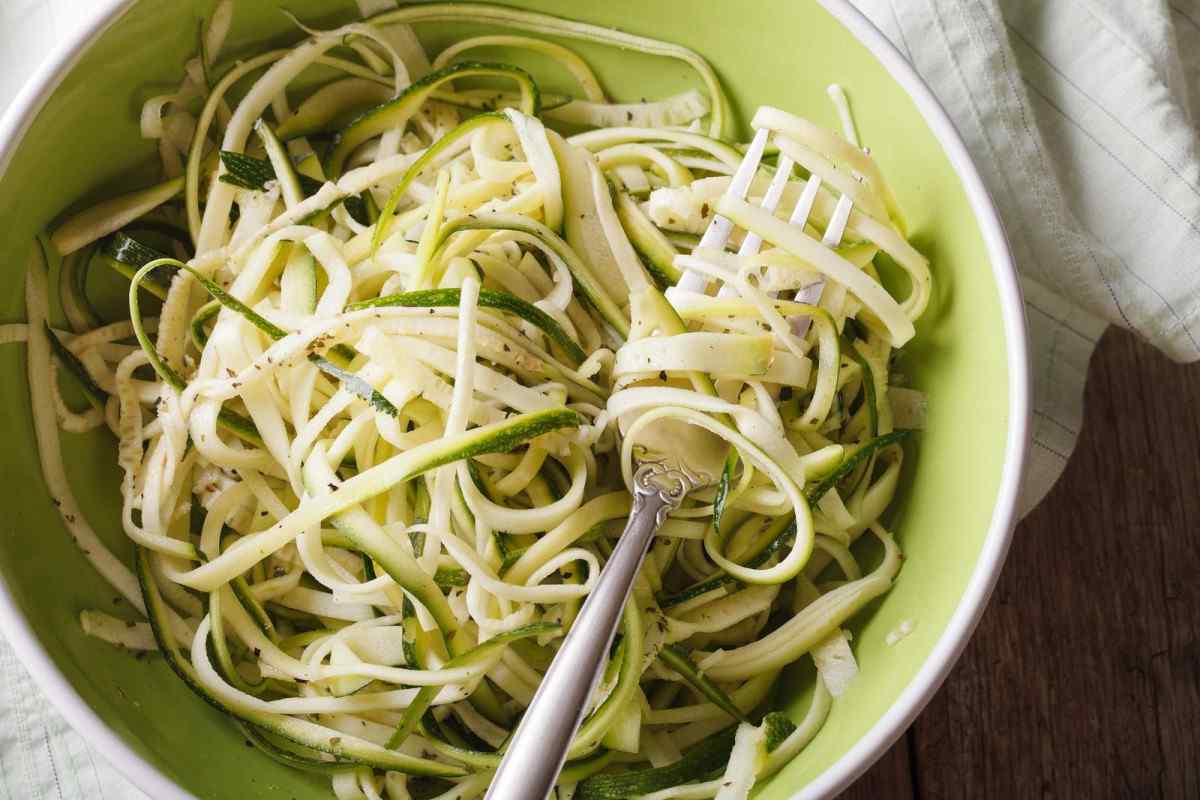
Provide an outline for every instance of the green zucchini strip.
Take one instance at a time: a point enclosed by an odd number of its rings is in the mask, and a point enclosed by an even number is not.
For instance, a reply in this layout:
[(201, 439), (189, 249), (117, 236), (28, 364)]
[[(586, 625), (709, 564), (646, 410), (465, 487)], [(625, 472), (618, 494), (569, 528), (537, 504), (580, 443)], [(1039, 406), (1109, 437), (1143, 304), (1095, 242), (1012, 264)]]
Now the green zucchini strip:
[[(554, 319), (537, 307), (505, 292), (481, 288), (479, 298), (479, 306), (514, 314), (538, 328), (567, 353), (576, 366), (587, 357), (579, 346)], [(432, 290), (421, 290), (379, 297), (349, 305), (346, 310), (352, 311), (376, 307), (458, 307), (461, 294), (459, 289), (436, 289)]]
[[(278, 180), (278, 174), (273, 161), (261, 159), (230, 151), (221, 151), (220, 158), (226, 170), (218, 180), (245, 189), (263, 191), (269, 182)], [(307, 175), (295, 172), (294, 168), (285, 183), (289, 186), (294, 199), (288, 204), (293, 207), (321, 190), (323, 183)], [(333, 205), (343, 204), (354, 219), (364, 219), (367, 215), (366, 200), (357, 196), (347, 196), (338, 199)], [(311, 221), (323, 215), (328, 209), (322, 209), (303, 221)]]
[[(129, 298), (130, 314), (136, 338), (149, 359), (151, 365), (162, 380), (177, 391), (183, 391), (187, 384), (160, 356), (157, 349), (145, 331), (140, 310), (140, 299), (138, 290), (146, 276), (156, 269), (164, 266), (187, 267), (174, 259), (159, 259), (150, 262), (137, 271), (130, 282)], [(228, 408), (222, 407), (218, 416), (218, 423), (226, 430), (251, 444), (262, 446), (262, 439), (253, 422)]]
[[(706, 477), (659, 528), (558, 781), (579, 800), (663, 796), (743, 798), (812, 742), (854, 669), (887, 669), (887, 655), (864, 651), (857, 666), (842, 627), (897, 580), (903, 556), (887, 528), (910, 433), (922, 392), (890, 387), (892, 367), (933, 292), (927, 259), (909, 244), (897, 195), (860, 139), (844, 91), (830, 89), (842, 134), (776, 108), (759, 108), (751, 127), (769, 134), (765, 157), (742, 194), (727, 191), (748, 147), (728, 128), (729, 108), (712, 67), (688, 48), (497, 4), (413, 3), (327, 32), (305, 27), (293, 45), (217, 62), (235, 0), (220, 0), (178, 88), (145, 101), (139, 126), (162, 162), (161, 178), (120, 177), (140, 191), (75, 203), (46, 245), (63, 255), (56, 282), (65, 326), (51, 321), (45, 248), (36, 249), (26, 280), (27, 324), (7, 325), (0, 340), (25, 343), (38, 452), (51, 499), (84, 556), (150, 624), (90, 610), (79, 616), (86, 634), (143, 651), (157, 646), (175, 675), (239, 729), (247, 745), (280, 764), (330, 781), (337, 796), (481, 795), (608, 557), (630, 508), (635, 470), (648, 459), (678, 460)], [(83, 433), (104, 425), (117, 436), (122, 528), (133, 545), (132, 571), (107, 549), (80, 514), (62, 463), (58, 429)], [(698, 75), (697, 87), (623, 102), (608, 95), (587, 59), (597, 45), (669, 59)], [(810, 655), (819, 667), (811, 707), (797, 723), (768, 707), (771, 688), (784, 667)], [(547, 95), (520, 65), (474, 60), (486, 47), (549, 64), (579, 95)], [(128, 320), (109, 321), (93, 292), (109, 282), (96, 263), (128, 279)], [(89, 404), (82, 414), (63, 404), (55, 364), (70, 374)], [(883, 252), (907, 274), (909, 289), (895, 292), (873, 259)], [(716, 214), (736, 229), (720, 247), (699, 247)], [(722, 288), (709, 294), (679, 287), (689, 270)], [(827, 285), (818, 305), (792, 299), (818, 279)], [(789, 226), (763, 193), (812, 222)], [(845, 230), (837, 246), (822, 242), (822, 228)], [(427, 55), (416, 31), (440, 44)]]
[[(827, 476), (804, 489), (810, 506), (816, 506), (825, 494), (879, 450), (899, 443), (909, 436), (912, 431), (900, 430), (868, 441), (847, 454), (837, 468)], [(794, 520), (782, 520), (775, 523), (781, 530), (767, 540), (760, 549), (753, 553), (743, 562), (746, 567), (755, 568), (767, 563), (795, 534)], [(674, 595), (659, 597), (659, 605), (665, 609), (676, 606), (713, 591), (738, 583), (737, 579), (727, 574), (710, 578)]]
[(439, 254), (444, 251), (452, 235), (464, 231), (512, 231), (528, 235), (550, 257), (560, 259), (566, 266), (575, 282), (576, 290), (585, 301), (597, 310), (601, 317), (623, 337), (628, 336), (630, 329), (629, 321), (615, 301), (605, 291), (584, 263), (566, 241), (540, 222), (520, 215), (491, 213), (462, 217), (449, 221), (440, 230), (438, 240)]
[(619, 31), (564, 19), (550, 15), (481, 3), (428, 3), (385, 12), (372, 18), (370, 23), (379, 26), (441, 21), (468, 22), (472, 24), (486, 24), (602, 44), (681, 60), (697, 72), (710, 95), (712, 110), (709, 128), (711, 136), (720, 137), (724, 133), (726, 125), (726, 100), (719, 81), (711, 67), (702, 57), (687, 48)]
[(708, 679), (692, 662), (687, 653), (677, 646), (669, 645), (659, 652), (658, 658), (667, 666), (676, 672), (693, 688), (737, 721), (748, 722), (746, 715), (741, 711), (728, 695)]
[(219, 557), (181, 576), (179, 582), (203, 591), (209, 591), (249, 568), (297, 536), (310, 526), (435, 468), (461, 460), (491, 453), (505, 453), (539, 436), (566, 428), (575, 428), (581, 423), (577, 412), (564, 408), (553, 409), (514, 416), (500, 422), (471, 429), (460, 435), (419, 445), (341, 483), (337, 491), (306, 503), (268, 530), (246, 539), (222, 553)]
[(432, 144), (405, 172), (400, 181), (392, 191), (380, 212), (372, 238), (371, 251), (376, 252), (387, 238), (399, 204), (416, 178), (426, 169), (437, 160), (451, 155), (457, 147), (466, 143), (467, 137), (490, 125), (508, 122), (507, 118), (500, 112), (490, 112), (470, 118)]
[[(488, 640), (466, 652), (452, 658), (443, 665), (444, 670), (470, 666), (494, 660), (512, 642), (533, 637), (551, 635), (561, 633), (561, 626), (544, 623), (536, 623), (513, 630)], [(415, 729), (441, 687), (423, 687), (417, 697), (405, 712), (403, 721), (392, 735), (387, 744), (390, 749), (397, 748)]]
[(663, 767), (645, 769), (607, 775), (597, 775), (586, 779), (578, 785), (576, 796), (579, 800), (622, 800), (689, 783), (697, 782), (722, 771), (733, 748), (734, 730), (731, 728), (692, 748), (678, 761)]
[(408, 87), (396, 98), (363, 113), (339, 133), (326, 163), (326, 171), (334, 178), (340, 176), (349, 157), (360, 145), (390, 129), (402, 129), (438, 87), (448, 82), (460, 79), (486, 77), (505, 77), (516, 81), (522, 95), (521, 111), (535, 117), (541, 107), (538, 87), (529, 74), (520, 68), (511, 65), (474, 62), (462, 62), (431, 73)]
[(103, 411), (109, 395), (97, 385), (82, 363), (68, 348), (64, 346), (56, 333), (45, 322), (44, 330), (55, 356), (73, 377), (90, 405), (98, 410)]
[(405, 755), (301, 719), (260, 711), (216, 695), (199, 676), (191, 663), (184, 658), (168, 626), (167, 606), (150, 567), (150, 553), (144, 548), (137, 548), (136, 572), (150, 623), (160, 650), (171, 669), (195, 693), (219, 711), (271, 734), (311, 750), (326, 754), (342, 762), (417, 775), (453, 777), (465, 774), (464, 770), (451, 765)]
[[(160, 266), (171, 266), (189, 272), (220, 305), (239, 314), (272, 339), (278, 341), (288, 333), (256, 313), (192, 267), (172, 259), (150, 262), (136, 274), (131, 287), (130, 299), (132, 316), (140, 320), (140, 314), (137, 309), (135, 290), (145, 276)], [(365, 381), (339, 366), (328, 358), (311, 353), (308, 359), (323, 372), (335, 378), (349, 391), (370, 403), (374, 409), (396, 417), (399, 412), (389, 400)], [(140, 324), (134, 328), (138, 333), (138, 338), (151, 360), (151, 364), (163, 379), (178, 389), (183, 389), (184, 382), (158, 355), (156, 348), (142, 332)], [(193, 338), (202, 341), (207, 340), (201, 325), (211, 316), (198, 314), (193, 319), (191, 327)], [(354, 357), (355, 353), (342, 351), (333, 355), (344, 363)]]

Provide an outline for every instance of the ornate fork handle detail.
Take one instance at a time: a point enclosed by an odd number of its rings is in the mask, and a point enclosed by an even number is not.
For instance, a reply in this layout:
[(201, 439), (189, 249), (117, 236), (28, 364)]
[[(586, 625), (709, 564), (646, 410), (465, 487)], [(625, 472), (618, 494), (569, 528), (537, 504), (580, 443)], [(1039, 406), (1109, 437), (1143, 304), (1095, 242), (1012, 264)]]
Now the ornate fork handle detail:
[(657, 513), (655, 528), (661, 527), (669, 513), (677, 509), (687, 494), (699, 487), (708, 483), (708, 479), (702, 474), (689, 471), (683, 466), (670, 464), (665, 461), (644, 461), (634, 473), (634, 501), (630, 517), (637, 516), (647, 498), (656, 497), (661, 505)]

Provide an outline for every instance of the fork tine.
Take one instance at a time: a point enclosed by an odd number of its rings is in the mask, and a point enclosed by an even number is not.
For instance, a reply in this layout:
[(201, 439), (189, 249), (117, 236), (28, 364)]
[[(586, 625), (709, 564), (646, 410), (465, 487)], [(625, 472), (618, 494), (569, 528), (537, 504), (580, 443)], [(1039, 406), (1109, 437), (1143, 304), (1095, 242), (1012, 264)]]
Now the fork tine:
[(817, 195), (823, 180), (817, 175), (812, 175), (807, 182), (803, 191), (789, 219), (789, 224), (803, 228), (807, 223), (813, 209)]
[[(831, 248), (838, 246), (841, 242), (852, 206), (849, 196), (842, 194), (839, 199), (821, 240), (824, 245)], [(820, 301), (825, 283), (824, 280), (819, 280), (799, 290), (794, 301), (813, 306)], [(806, 335), (812, 320), (807, 314), (790, 318), (793, 333), (798, 337)]]
[[(785, 156), (780, 159), (776, 173), (764, 197), (761, 207), (765, 210), (774, 212), (778, 206), (787, 183), (790, 178), (793, 167), (793, 161)], [(737, 255), (754, 255), (759, 251), (762, 242), (761, 237), (752, 232), (748, 232), (739, 250)]]
[[(757, 173), (769, 136), (769, 130), (759, 129), (752, 140), (742, 161), (733, 176), (725, 193), (744, 200)], [(733, 226), (729, 220), (719, 215), (715, 215), (697, 246), (697, 249), (723, 247), (731, 234)]]
[(839, 245), (843, 237), (850, 212), (852, 208), (852, 202), (847, 194), (840, 197), (822, 238), (822, 243), (831, 248)]
[[(745, 200), (759, 167), (769, 136), (768, 128), (759, 128), (756, 132), (726, 191), (726, 195)], [(821, 238), (821, 244), (831, 248), (837, 247), (842, 240), (853, 204), (849, 196), (841, 194)], [(819, 175), (811, 175), (789, 217), (789, 224), (803, 228), (808, 222), (823, 182)], [(773, 213), (778, 206), (795, 165), (791, 158), (781, 157), (775, 173), (760, 207)], [(713, 248), (724, 249), (733, 231), (732, 221), (715, 213), (694, 251)], [(708, 287), (708, 278), (696, 270), (687, 270), (674, 288), (681, 291), (702, 292)], [(820, 301), (825, 281), (818, 280), (796, 292), (794, 301), (813, 306)], [(753, 255), (760, 251), (762, 240), (758, 235), (747, 231), (737, 255)], [(789, 319), (794, 335), (804, 336), (812, 322), (807, 315), (799, 315)], [(723, 285), (718, 294), (721, 298), (738, 294), (733, 286)], [(850, 132), (847, 136), (857, 143), (857, 137)]]
[[(759, 129), (756, 133), (729, 185), (726, 193), (742, 199), (746, 197), (762, 158), (769, 134), (768, 129)], [(694, 250), (714, 248), (724, 248), (732, 232), (733, 224), (726, 218), (720, 215), (715, 215)], [(681, 290), (687, 291), (702, 292), (706, 287), (709, 280), (697, 272), (689, 270), (680, 279), (677, 285)]]
[[(774, 212), (778, 206), (795, 163), (789, 158), (783, 155), (779, 161), (776, 172), (763, 199), (761, 206), (764, 210)], [(748, 231), (738, 251), (738, 256), (750, 256), (758, 253), (761, 247), (762, 239), (757, 234)], [(735, 287), (725, 283), (718, 293), (718, 297), (729, 297), (738, 295)]]

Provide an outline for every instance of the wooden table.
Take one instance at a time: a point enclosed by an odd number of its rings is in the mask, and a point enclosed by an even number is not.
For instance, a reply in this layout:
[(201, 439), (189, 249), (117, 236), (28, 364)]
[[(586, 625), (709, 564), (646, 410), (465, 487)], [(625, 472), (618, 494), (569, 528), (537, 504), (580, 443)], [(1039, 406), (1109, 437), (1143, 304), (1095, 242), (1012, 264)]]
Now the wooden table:
[(1094, 357), (1086, 391), (1086, 419), (1076, 451), (1062, 479), (1038, 509), (1018, 527), (1008, 560), (988, 610), (950, 678), (906, 735), (845, 794), (844, 798), (1089, 798), (1159, 798), (1200, 799), (1200, 366), (1178, 366), (1126, 332), (1110, 329)]

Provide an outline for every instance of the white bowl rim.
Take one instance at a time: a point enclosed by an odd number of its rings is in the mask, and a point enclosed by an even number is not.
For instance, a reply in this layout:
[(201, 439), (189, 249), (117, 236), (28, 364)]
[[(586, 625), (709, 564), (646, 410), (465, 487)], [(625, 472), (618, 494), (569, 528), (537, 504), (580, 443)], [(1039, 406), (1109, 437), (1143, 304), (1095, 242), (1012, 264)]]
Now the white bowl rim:
[[(960, 178), (983, 237), (1000, 298), (1007, 353), (1009, 421), (1001, 479), (988, 532), (969, 582), (954, 612), (930, 654), (889, 710), (837, 761), (793, 796), (793, 800), (816, 800), (833, 797), (866, 771), (908, 728), (948, 677), (981, 617), (1001, 572), (1017, 520), (1017, 502), (1029, 446), (1031, 387), (1024, 305), (1017, 274), (1002, 222), (961, 137), (943, 106), (901, 52), (848, 0), (816, 0), (877, 58), (915, 103)], [(145, 760), (109, 728), (75, 690), (47, 654), (0, 577), (0, 628), (33, 678), (60, 713), (128, 779), (151, 797), (167, 800), (195, 800), (193, 796)], [(139, 0), (102, 0), (109, 5), (62, 42), (31, 77), (0, 119), (0, 177), (4, 174), (23, 137), (46, 102), (93, 42)]]
[(957, 172), (980, 227), (999, 294), (1006, 338), (1009, 379), (1009, 423), (1001, 479), (989, 529), (974, 569), (959, 603), (934, 647), (910, 683), (882, 717), (853, 746), (819, 776), (793, 795), (793, 800), (813, 800), (835, 796), (866, 771), (906, 731), (941, 686), (957, 662), (983, 614), (1001, 572), (1017, 521), (1017, 504), (1030, 442), (1031, 378), (1024, 304), (1017, 273), (1002, 221), (959, 132), (938, 99), (909, 62), (886, 36), (847, 0), (817, 0), (877, 58), (914, 101)]

